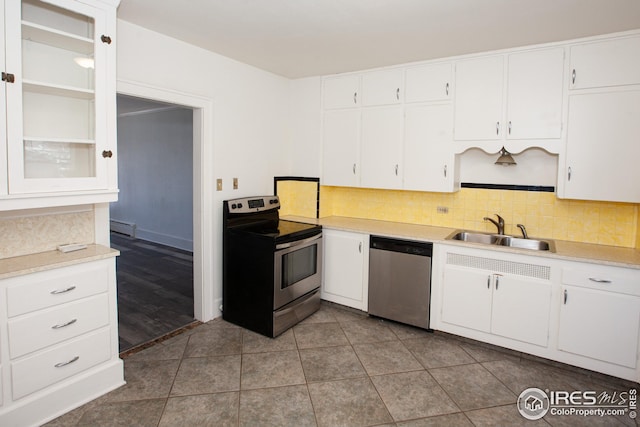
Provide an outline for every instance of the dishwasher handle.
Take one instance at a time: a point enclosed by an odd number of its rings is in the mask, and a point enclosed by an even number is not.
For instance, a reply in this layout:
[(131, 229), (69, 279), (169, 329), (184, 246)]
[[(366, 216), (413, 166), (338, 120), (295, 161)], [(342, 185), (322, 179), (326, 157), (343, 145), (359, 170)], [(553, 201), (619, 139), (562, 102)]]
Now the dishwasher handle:
[(370, 248), (373, 249), (395, 252), (428, 257), (432, 257), (433, 248), (433, 244), (429, 242), (422, 242), (396, 239), (377, 236), (370, 236)]

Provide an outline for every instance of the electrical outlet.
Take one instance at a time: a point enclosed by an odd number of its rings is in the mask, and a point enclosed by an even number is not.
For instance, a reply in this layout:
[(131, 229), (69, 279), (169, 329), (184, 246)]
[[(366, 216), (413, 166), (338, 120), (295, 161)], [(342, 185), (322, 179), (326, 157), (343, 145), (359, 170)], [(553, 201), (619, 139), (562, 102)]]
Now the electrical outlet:
[(448, 207), (438, 206), (437, 209), (437, 213), (442, 214), (448, 214), (449, 210), (449, 208)]
[(222, 191), (223, 188), (223, 184), (222, 179), (217, 179), (216, 181), (217, 191)]
[(236, 190), (238, 189), (238, 178), (233, 178), (233, 189)]

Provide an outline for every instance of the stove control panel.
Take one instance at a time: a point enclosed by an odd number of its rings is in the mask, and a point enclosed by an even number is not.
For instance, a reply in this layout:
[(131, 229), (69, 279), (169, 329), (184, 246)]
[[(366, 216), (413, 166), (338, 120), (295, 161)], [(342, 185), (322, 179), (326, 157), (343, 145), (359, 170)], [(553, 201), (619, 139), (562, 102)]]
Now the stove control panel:
[(280, 204), (278, 196), (260, 196), (256, 197), (241, 198), (225, 201), (227, 207), (230, 213), (239, 213), (237, 214), (258, 212), (267, 210), (278, 209), (280, 208)]

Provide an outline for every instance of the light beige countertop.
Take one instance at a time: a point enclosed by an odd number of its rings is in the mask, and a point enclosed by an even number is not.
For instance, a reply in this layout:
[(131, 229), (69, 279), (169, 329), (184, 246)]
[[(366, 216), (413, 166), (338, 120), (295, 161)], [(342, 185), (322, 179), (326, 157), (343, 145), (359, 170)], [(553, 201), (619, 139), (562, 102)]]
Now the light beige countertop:
[(598, 264), (640, 269), (640, 250), (629, 248), (566, 241), (551, 239), (555, 242), (556, 252), (536, 251), (450, 240), (445, 238), (457, 229), (452, 228), (374, 220), (334, 216), (316, 219), (294, 216), (283, 216), (282, 219), (301, 222), (317, 224), (329, 229), (377, 235), (388, 237), (418, 240), (451, 245), (506, 252), (523, 254), (527, 255), (583, 262), (592, 262)]
[(118, 256), (120, 252), (105, 246), (92, 244), (87, 246), (87, 248), (76, 251), (64, 253), (56, 250), (21, 256), (3, 259), (0, 260), (0, 279), (4, 279), (27, 274), (93, 261), (110, 258)]

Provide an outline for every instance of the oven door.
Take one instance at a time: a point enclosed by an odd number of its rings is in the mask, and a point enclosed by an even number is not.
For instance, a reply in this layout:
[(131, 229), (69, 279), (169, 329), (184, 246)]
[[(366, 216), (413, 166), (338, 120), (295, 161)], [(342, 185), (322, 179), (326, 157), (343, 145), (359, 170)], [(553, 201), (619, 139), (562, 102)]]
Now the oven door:
[(320, 286), (322, 274), (322, 233), (314, 236), (300, 240), (276, 245), (276, 250), (274, 256), (274, 310), (279, 308), (312, 291)]

